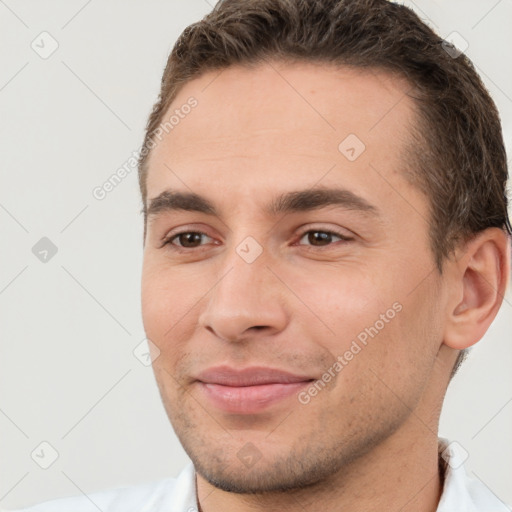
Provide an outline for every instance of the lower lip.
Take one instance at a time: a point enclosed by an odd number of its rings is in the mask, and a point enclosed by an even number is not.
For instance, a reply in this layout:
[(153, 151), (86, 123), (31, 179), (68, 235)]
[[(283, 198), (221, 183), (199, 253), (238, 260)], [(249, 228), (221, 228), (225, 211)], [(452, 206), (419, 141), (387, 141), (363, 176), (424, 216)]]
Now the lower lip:
[(303, 381), (292, 383), (274, 383), (261, 385), (247, 386), (227, 386), (223, 385), (199, 382), (199, 386), (202, 392), (213, 405), (227, 413), (244, 414), (252, 414), (262, 411), (271, 405), (292, 395), (297, 394), (300, 390), (309, 385), (312, 381)]

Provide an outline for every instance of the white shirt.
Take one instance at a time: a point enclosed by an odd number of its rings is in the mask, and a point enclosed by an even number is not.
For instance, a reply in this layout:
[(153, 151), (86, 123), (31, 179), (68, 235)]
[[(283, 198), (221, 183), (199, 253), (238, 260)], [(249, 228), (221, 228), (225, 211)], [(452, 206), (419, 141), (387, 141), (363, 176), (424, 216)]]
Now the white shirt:
[[(10, 512), (96, 512), (100, 511), (105, 512), (198, 512), (194, 466), (190, 462), (181, 472), (177, 478), (169, 478), (129, 487), (123, 487), (79, 496), (48, 501), (31, 507)], [(437, 512), (511, 512), (511, 510), (480, 481), (467, 476), (460, 453), (448, 447), (450, 441), (439, 437), (439, 451), (444, 454), (445, 466), (444, 486)]]

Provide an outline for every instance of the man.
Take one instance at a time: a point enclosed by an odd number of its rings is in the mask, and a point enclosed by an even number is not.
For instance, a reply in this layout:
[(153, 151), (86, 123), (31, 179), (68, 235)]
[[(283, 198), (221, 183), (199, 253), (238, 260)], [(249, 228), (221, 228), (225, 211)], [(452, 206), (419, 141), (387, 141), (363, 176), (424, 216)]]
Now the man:
[(382, 0), (222, 0), (204, 20), (187, 28), (173, 49), (163, 76), (161, 94), (149, 120), (139, 163), (145, 225), (141, 308), (160, 394), (173, 427), (192, 462), (178, 478), (46, 503), (26, 510), (35, 511), (271, 511), (504, 511), (508, 508), (481, 483), (466, 477), (458, 445), (438, 437), (439, 416), (446, 389), (466, 350), (482, 338), (500, 308), (510, 275), (510, 224), (507, 213), (505, 153), (498, 112), (468, 59), (433, 33), (410, 9)]

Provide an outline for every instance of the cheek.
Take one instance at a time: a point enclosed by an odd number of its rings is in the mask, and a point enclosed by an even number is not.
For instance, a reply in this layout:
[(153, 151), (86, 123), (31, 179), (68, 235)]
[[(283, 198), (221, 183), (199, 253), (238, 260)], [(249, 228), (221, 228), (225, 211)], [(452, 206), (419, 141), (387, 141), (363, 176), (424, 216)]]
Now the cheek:
[(435, 334), (429, 329), (435, 312), (431, 307), (436, 303), (432, 299), (433, 290), (424, 290), (431, 285), (427, 282), (412, 293), (412, 281), (417, 282), (417, 272), (410, 268), (407, 272), (389, 265), (386, 272), (383, 267), (376, 273), (375, 269), (340, 266), (338, 271), (331, 266), (302, 273), (291, 278), (295, 285), (294, 290), (310, 309), (300, 322), (308, 337), (324, 347), (335, 361), (341, 355), (345, 379), (357, 379), (363, 370), (373, 369), (378, 374), (402, 387), (415, 380), (421, 380), (427, 367), (431, 364), (437, 350)]
[(306, 306), (302, 306), (295, 301), (295, 313), (299, 313), (299, 308), (306, 307), (305, 315), (294, 314), (295, 319), (302, 323), (306, 333), (309, 331), (309, 338), (317, 343), (328, 346), (331, 352), (336, 355), (343, 353), (354, 338), (379, 319), (379, 314), (384, 312), (392, 305), (393, 301), (387, 298), (386, 290), (378, 288), (368, 272), (341, 267), (337, 270), (331, 266), (305, 271), (299, 275), (290, 276), (290, 282), (294, 283), (294, 291)]
[[(389, 297), (397, 299), (395, 303), (400, 309), (389, 322), (381, 329), (376, 337), (372, 338), (361, 361), (365, 367), (371, 369), (376, 382), (383, 388), (383, 392), (390, 393), (390, 399), (401, 401), (411, 409), (415, 407), (430, 377), (431, 373), (441, 341), (440, 336), (438, 317), (439, 309), (433, 295), (434, 290), (426, 283), (410, 294), (411, 286), (403, 286), (403, 290), (393, 290)], [(374, 328), (381, 326), (374, 322)], [(404, 285), (406, 280), (404, 275)]]
[(175, 367), (178, 359), (186, 352), (189, 341), (195, 336), (197, 327), (197, 315), (203, 304), (201, 300), (206, 294), (209, 289), (205, 283), (204, 290), (197, 275), (195, 277), (188, 272), (173, 269), (161, 264), (151, 265), (148, 260), (143, 267), (141, 287), (141, 308), (144, 328), (146, 336), (159, 348), (161, 356), (153, 363), (158, 367), (164, 364), (168, 367)]
[(182, 273), (164, 264), (155, 262), (149, 255), (144, 262), (142, 274), (141, 288), (142, 312), (144, 321), (148, 323), (150, 328), (157, 329), (160, 327), (167, 330), (178, 320), (180, 313), (183, 315), (183, 310), (187, 301), (187, 297), (197, 284), (193, 281), (183, 279)]
[(179, 295), (176, 291), (176, 287), (173, 282), (169, 279), (169, 271), (152, 267), (146, 262), (143, 267), (141, 287), (141, 307), (144, 329), (147, 337), (155, 343), (162, 352), (167, 350), (165, 340), (170, 339), (174, 334), (176, 326), (180, 317), (180, 304)]
[(146, 334), (150, 339), (159, 340), (161, 336), (157, 336), (161, 327), (167, 300), (162, 284), (159, 273), (154, 270), (146, 261), (144, 261), (141, 285), (141, 308), (144, 327)]

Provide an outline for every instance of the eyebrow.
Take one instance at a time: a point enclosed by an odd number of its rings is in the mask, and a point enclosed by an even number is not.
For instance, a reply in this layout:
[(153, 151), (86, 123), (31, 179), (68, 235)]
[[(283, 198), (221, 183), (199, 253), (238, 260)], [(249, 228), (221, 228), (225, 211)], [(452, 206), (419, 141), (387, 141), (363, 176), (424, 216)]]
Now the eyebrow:
[[(354, 210), (375, 217), (379, 217), (379, 209), (365, 199), (351, 191), (343, 188), (324, 188), (319, 188), (286, 192), (273, 199), (265, 209), (265, 213), (271, 216), (287, 213), (310, 211), (331, 206), (338, 206), (350, 210)], [(154, 198), (150, 200), (146, 212), (147, 217), (154, 217), (163, 212), (178, 211), (192, 211), (220, 217), (219, 212), (213, 203), (205, 197), (192, 192), (182, 192), (167, 189)]]

